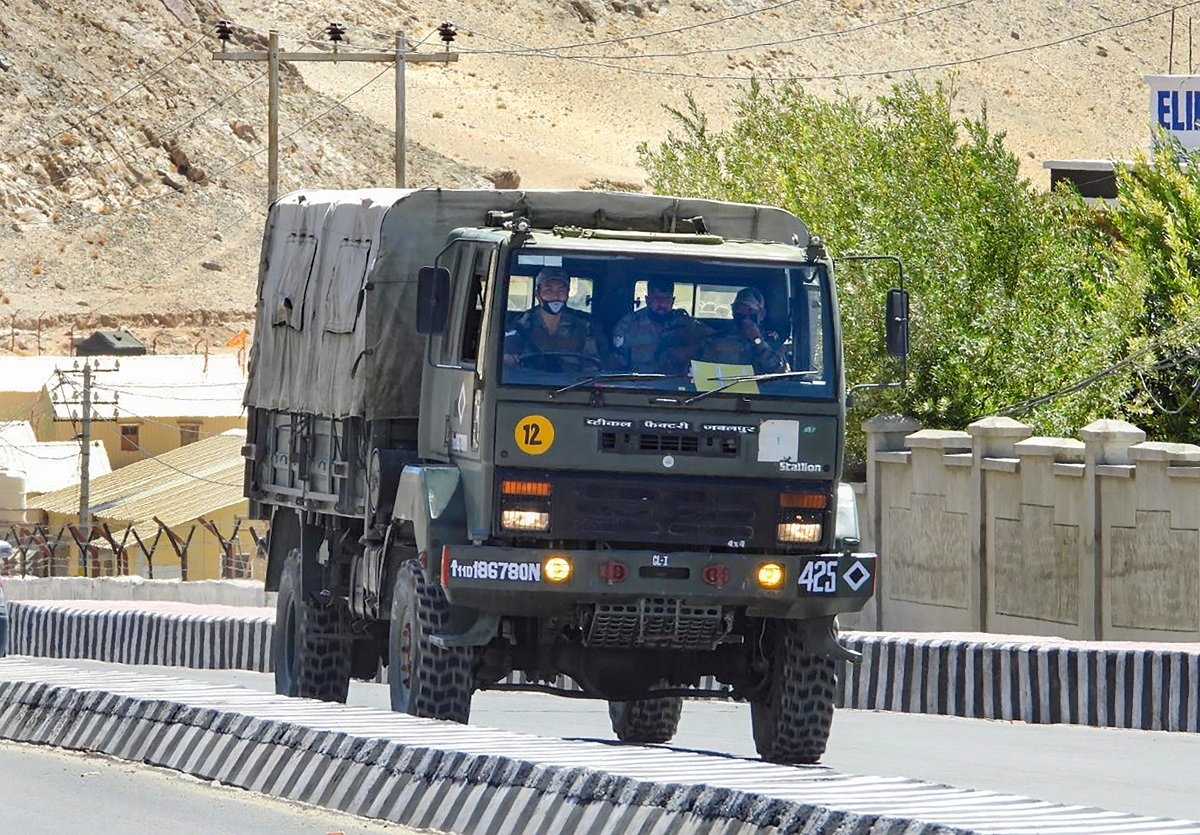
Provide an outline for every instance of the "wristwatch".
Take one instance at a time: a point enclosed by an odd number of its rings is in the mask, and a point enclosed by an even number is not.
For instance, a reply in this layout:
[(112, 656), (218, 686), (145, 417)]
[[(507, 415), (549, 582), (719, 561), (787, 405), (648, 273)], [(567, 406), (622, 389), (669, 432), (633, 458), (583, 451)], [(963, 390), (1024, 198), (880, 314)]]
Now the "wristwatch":
[(753, 344), (756, 346), (760, 346), (763, 344), (763, 340), (761, 337), (757, 337), (753, 340)]

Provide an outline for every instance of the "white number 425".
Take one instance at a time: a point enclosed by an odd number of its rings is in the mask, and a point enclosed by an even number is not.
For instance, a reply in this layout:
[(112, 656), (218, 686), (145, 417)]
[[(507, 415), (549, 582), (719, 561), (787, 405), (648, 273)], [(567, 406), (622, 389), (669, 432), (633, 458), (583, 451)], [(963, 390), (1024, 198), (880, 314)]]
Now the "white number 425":
[(800, 586), (809, 593), (818, 594), (836, 594), (837, 572), (837, 559), (827, 559), (825, 560), (813, 560), (805, 564), (798, 581)]

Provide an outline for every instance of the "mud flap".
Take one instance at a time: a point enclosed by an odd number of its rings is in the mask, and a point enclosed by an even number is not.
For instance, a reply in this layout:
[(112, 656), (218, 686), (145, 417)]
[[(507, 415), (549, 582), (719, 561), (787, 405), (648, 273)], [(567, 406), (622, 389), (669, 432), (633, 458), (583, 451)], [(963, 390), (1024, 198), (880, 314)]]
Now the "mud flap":
[(796, 622), (802, 634), (803, 645), (808, 652), (822, 658), (858, 664), (862, 657), (861, 653), (849, 649), (840, 643), (835, 617), (825, 617)]

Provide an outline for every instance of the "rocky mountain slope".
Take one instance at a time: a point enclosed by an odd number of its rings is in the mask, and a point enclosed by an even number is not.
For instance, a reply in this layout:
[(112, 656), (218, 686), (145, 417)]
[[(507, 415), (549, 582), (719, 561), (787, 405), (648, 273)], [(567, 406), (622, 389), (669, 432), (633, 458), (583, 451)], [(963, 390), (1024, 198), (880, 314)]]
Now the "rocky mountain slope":
[[(984, 104), (1035, 182), (1045, 183), (1041, 160), (1068, 157), (1121, 157), (1146, 144), (1148, 133), (1143, 75), (1167, 70), (1171, 3), (1164, 0), (782, 0), (455, 0), (345, 0), (335, 7), (309, 0), (7, 0), (0, 31), (0, 349), (24, 353), (43, 351), (62, 346), (70, 330), (124, 324), (161, 349), (190, 350), (203, 339), (218, 343), (249, 321), (265, 199), (266, 82), (264, 64), (213, 62), (213, 22), (224, 17), (236, 23), (233, 48), (263, 48), (268, 29), (280, 31), (285, 49), (329, 50), (321, 30), (335, 17), (349, 29), (345, 49), (390, 49), (399, 29), (420, 52), (444, 48), (434, 29), (445, 19), (458, 25), (456, 64), (407, 66), (410, 185), (486, 185), (497, 169), (514, 169), (527, 187), (640, 186), (635, 147), (661, 139), (672, 126), (667, 110), (691, 90), (720, 126), (748, 78), (796, 78), (822, 94), (874, 95), (910, 73), (925, 81), (950, 79), (960, 113), (975, 113)], [(385, 64), (295, 63), (283, 74), (282, 188), (390, 185), (392, 177), (393, 76)], [(1187, 71), (1187, 9), (1176, 19), (1175, 69)]]

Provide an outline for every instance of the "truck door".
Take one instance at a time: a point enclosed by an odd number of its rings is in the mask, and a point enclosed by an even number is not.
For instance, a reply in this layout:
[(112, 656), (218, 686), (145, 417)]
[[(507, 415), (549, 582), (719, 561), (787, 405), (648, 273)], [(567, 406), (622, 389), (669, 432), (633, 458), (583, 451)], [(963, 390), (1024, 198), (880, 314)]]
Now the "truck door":
[(441, 447), (448, 458), (467, 468), (477, 467), (480, 459), (479, 421), (477, 392), (484, 372), (482, 352), (487, 292), (492, 283), (498, 261), (497, 246), (486, 242), (464, 240), (450, 252), (452, 298), (449, 318), (440, 348), (440, 356), (435, 357), (437, 382), (433, 394), (433, 414), (445, 414)]

